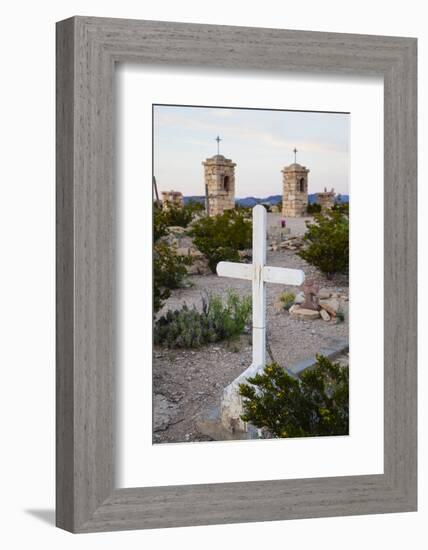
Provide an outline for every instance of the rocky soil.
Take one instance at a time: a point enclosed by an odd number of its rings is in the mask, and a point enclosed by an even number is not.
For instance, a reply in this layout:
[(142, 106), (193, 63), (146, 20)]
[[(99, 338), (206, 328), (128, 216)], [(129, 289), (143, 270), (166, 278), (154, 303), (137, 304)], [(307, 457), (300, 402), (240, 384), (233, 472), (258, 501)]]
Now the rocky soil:
[[(153, 386), (155, 398), (155, 409), (153, 443), (159, 443), (209, 440), (199, 433), (196, 426), (197, 418), (203, 411), (216, 406), (224, 388), (251, 364), (251, 345), (249, 336), (243, 335), (239, 341), (215, 344), (196, 350), (171, 350), (155, 346), (153, 364)], [(313, 320), (294, 319), (287, 311), (278, 311), (279, 296), (285, 291), (297, 293), (298, 289), (290, 286), (269, 284), (267, 288), (267, 305), (268, 339), (273, 357), (279, 364), (290, 366), (313, 356), (324, 348), (334, 346), (340, 340), (348, 340), (348, 300), (341, 300), (341, 308), (346, 316), (341, 323), (333, 317), (327, 322), (321, 318)], [(251, 283), (247, 281), (221, 278), (216, 275), (202, 275), (190, 276), (191, 287), (174, 291), (159, 315), (168, 309), (179, 308), (185, 303), (189, 306), (201, 307), (201, 293), (225, 296), (230, 287), (243, 296), (251, 293)], [(341, 295), (348, 296), (348, 282), (345, 276), (337, 276), (331, 280), (326, 279), (317, 269), (309, 265), (292, 250), (281, 249), (268, 251), (268, 265), (303, 269), (307, 278), (313, 278), (322, 288)], [(304, 232), (304, 222), (292, 229), (294, 235)]]

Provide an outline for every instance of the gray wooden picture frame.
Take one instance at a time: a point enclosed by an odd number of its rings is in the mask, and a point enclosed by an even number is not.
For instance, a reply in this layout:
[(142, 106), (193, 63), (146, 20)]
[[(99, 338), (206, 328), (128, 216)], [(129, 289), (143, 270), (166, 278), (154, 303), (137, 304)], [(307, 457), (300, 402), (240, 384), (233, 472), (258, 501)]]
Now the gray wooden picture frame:
[[(57, 407), (56, 484), (57, 526), (73, 532), (83, 532), (277, 520), (346, 515), (412, 511), (417, 509), (417, 430), (416, 273), (417, 243), (416, 239), (417, 101), (417, 41), (413, 38), (375, 36), (82, 17), (74, 17), (57, 23)], [(377, 475), (117, 489), (114, 484), (115, 450), (114, 398), (115, 394), (115, 211), (114, 152), (114, 69), (117, 62), (187, 66), (279, 73), (289, 71), (383, 76), (384, 82), (384, 267), (385, 310), (384, 324), (384, 473)]]

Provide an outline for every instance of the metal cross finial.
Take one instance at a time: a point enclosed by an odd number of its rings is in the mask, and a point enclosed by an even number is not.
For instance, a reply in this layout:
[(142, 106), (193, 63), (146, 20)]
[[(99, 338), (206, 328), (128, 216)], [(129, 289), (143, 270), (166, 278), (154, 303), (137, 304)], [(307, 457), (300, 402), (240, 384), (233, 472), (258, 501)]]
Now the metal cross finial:
[(294, 154), (294, 162), (296, 165), (296, 155), (298, 151), (297, 152), (296, 146), (293, 150)]
[(217, 153), (219, 156), (219, 146), (221, 140), (222, 142), (222, 140), (219, 136), (219, 134), (215, 139), (217, 142)]

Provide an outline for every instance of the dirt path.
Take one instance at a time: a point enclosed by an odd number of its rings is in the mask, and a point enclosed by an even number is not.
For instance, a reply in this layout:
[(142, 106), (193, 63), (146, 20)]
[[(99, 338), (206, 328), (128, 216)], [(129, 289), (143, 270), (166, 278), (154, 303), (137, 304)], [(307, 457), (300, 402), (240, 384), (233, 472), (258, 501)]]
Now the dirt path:
[[(153, 436), (153, 443), (166, 442), (201, 441), (209, 439), (199, 433), (196, 427), (196, 419), (201, 412), (216, 405), (224, 388), (246, 368), (251, 364), (251, 347), (249, 337), (244, 335), (236, 342), (215, 344), (196, 350), (170, 350), (158, 347), (154, 348), (153, 373), (154, 394), (160, 395), (170, 414), (169, 420)], [(289, 366), (313, 356), (323, 348), (331, 346), (339, 339), (348, 340), (348, 302), (344, 302), (345, 321), (341, 323), (327, 322), (320, 319), (313, 321), (302, 321), (292, 320), (287, 312), (276, 313), (274, 304), (279, 295), (286, 290), (297, 292), (295, 287), (271, 284), (267, 286), (267, 307), (268, 337), (275, 360), (280, 364)], [(168, 300), (160, 314), (165, 310), (178, 308), (185, 303), (189, 306), (201, 307), (201, 293), (225, 296), (229, 288), (233, 288), (240, 296), (251, 294), (251, 283), (247, 281), (220, 278), (216, 275), (191, 276), (192, 287), (175, 291)], [(293, 252), (289, 251), (268, 252), (268, 265), (303, 269), (307, 277), (314, 277), (323, 288), (327, 288), (334, 292), (348, 293), (347, 279), (343, 276), (338, 276), (332, 280), (328, 280), (315, 268), (309, 265)]]

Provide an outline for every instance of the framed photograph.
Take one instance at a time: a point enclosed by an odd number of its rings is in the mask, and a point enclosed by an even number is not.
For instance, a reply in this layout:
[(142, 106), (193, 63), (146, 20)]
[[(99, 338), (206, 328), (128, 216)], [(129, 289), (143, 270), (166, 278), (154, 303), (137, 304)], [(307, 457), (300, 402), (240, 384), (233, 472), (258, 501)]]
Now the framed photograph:
[(416, 235), (416, 170), (417, 166), (416, 39), (406, 38), (79, 17), (57, 23), (57, 525), (73, 533), (411, 511), (417, 508)]

